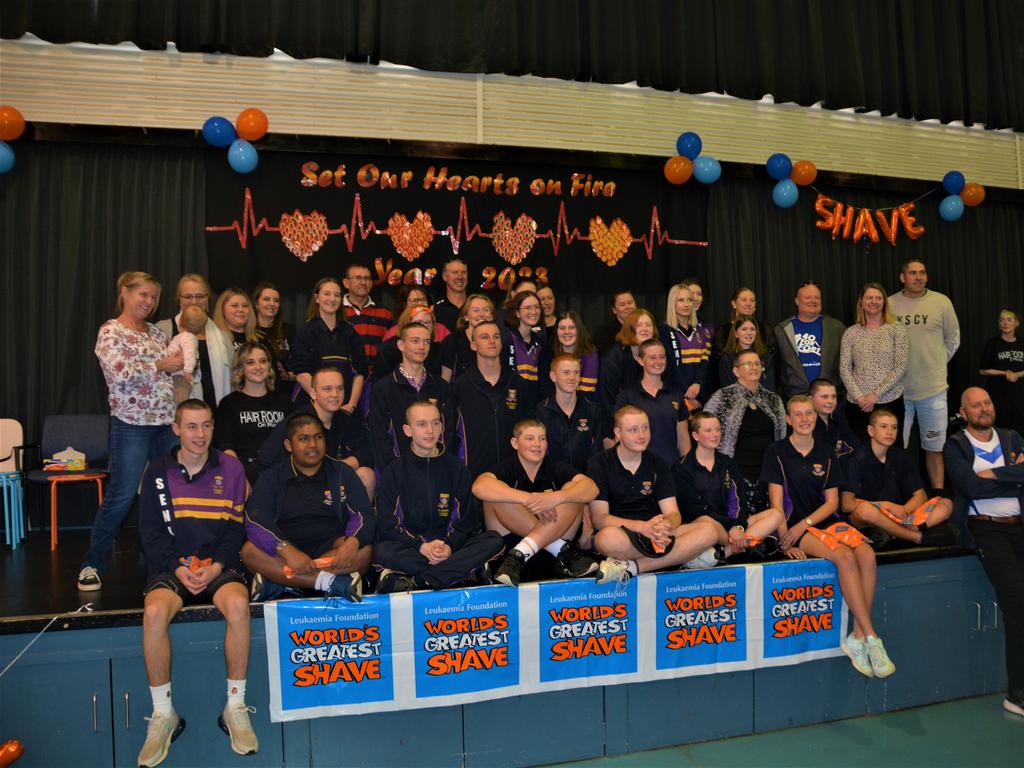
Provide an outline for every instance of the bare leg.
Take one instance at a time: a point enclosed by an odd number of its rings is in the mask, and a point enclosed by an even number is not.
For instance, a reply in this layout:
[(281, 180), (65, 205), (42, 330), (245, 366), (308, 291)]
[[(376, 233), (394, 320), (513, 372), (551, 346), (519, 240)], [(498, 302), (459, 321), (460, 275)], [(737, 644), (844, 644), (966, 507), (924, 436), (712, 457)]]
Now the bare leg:
[(146, 595), (144, 603), (143, 632), (143, 651), (149, 686), (155, 687), (171, 683), (171, 663), (172, 655), (168, 627), (173, 617), (183, 606), (182, 599), (173, 591), (161, 588), (152, 590)]
[(609, 526), (598, 531), (594, 538), (595, 549), (600, 553), (608, 557), (623, 560), (635, 560), (641, 557), (641, 553), (634, 548), (630, 540), (623, 530), (616, 526)]
[(925, 451), (925, 464), (931, 487), (935, 489), (940, 489), (944, 488), (944, 467), (943, 456), (941, 452)]
[(721, 531), (721, 526), (709, 520), (707, 523), (699, 521), (677, 527), (673, 533), (674, 541), (672, 548), (666, 555), (660, 558), (650, 558), (642, 557), (637, 560), (638, 571), (642, 573), (664, 569), (674, 566), (678, 566), (689, 561), (715, 544), (718, 534), (716, 528)]
[(247, 593), (244, 585), (237, 583), (228, 583), (217, 590), (213, 597), (213, 603), (225, 618), (226, 623), (224, 651), (228, 678), (234, 680), (242, 680), (246, 679), (250, 645), (250, 612)]
[(862, 587), (869, 616), (870, 615), (876, 590), (877, 576), (877, 564), (874, 550), (868, 544), (863, 544), (853, 549), (854, 555), (860, 572)]
[(246, 542), (243, 546), (240, 553), (242, 561), (251, 572), (259, 574), (269, 581), (282, 585), (308, 589), (314, 589), (317, 574), (297, 574), (290, 578), (285, 576), (283, 568), (286, 563), (282, 558), (268, 554), (254, 545), (250, 542)]
[(895, 521), (871, 504), (865, 501), (858, 504), (851, 516), (851, 521), (856, 527), (873, 526), (882, 530), (896, 538), (917, 544), (921, 542), (922, 535), (916, 527), (905, 526)]
[(582, 505), (574, 504), (564, 504), (556, 508), (556, 517), (554, 521), (543, 521), (521, 505), (508, 503), (485, 504), (485, 519), (486, 527), (503, 535), (510, 532), (523, 537), (528, 536), (542, 549), (564, 535), (577, 524), (582, 514)]
[(362, 482), (367, 492), (370, 502), (374, 501), (376, 486), (376, 476), (373, 469), (366, 467), (360, 467), (356, 469), (356, 473)]
[(855, 637), (862, 639), (866, 636), (875, 634), (870, 615), (870, 603), (866, 597), (860, 569), (853, 551), (849, 547), (841, 546), (834, 551), (811, 534), (806, 534), (801, 541), (800, 549), (810, 556), (826, 559), (836, 566), (842, 594), (854, 617), (854, 626), (853, 633)]

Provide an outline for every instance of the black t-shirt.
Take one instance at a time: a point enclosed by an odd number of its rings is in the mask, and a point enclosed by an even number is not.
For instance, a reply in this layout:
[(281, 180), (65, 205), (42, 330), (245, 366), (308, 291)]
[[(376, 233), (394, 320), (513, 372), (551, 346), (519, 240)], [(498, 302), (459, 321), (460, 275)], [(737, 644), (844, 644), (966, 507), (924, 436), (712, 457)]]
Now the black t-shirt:
[[(986, 387), (996, 409), (996, 424), (1016, 429), (1017, 425), (1013, 418), (1014, 413), (1024, 415), (1024, 380), (1013, 383), (1006, 380), (1005, 376), (991, 376), (986, 378)], [(1020, 371), (1024, 370), (1024, 337), (1018, 336), (1014, 342), (1007, 342), (998, 336), (989, 339), (986, 343), (982, 355), (980, 369)]]
[[(826, 447), (816, 442), (807, 456), (802, 455), (787, 437), (773, 443), (766, 449), (760, 478), (763, 482), (781, 485), (783, 492), (783, 511), (788, 521), (795, 524), (810, 515), (824, 503), (825, 491), (838, 485), (834, 470), (834, 457)], [(837, 521), (838, 517), (834, 515), (827, 519), (815, 521), (815, 528), (823, 528)]]
[(845, 462), (842, 490), (852, 492), (856, 497), (869, 501), (886, 501), (903, 505), (918, 490), (922, 489), (923, 485), (920, 474), (912, 465), (906, 452), (895, 446), (888, 449), (885, 463), (879, 462), (869, 443), (859, 447)]
[(662, 459), (648, 449), (643, 452), (641, 462), (635, 474), (625, 468), (618, 457), (617, 446), (594, 455), (589, 462), (587, 474), (598, 486), (597, 500), (608, 502), (611, 514), (629, 519), (645, 521), (660, 514), (659, 501), (668, 498), (675, 498), (675, 488), (669, 467)]
[(255, 458), (261, 445), (277, 424), (291, 412), (293, 405), (285, 392), (281, 390), (274, 390), (261, 397), (250, 396), (241, 391), (234, 391), (224, 397), (217, 409), (215, 419), (214, 445), (221, 450), (233, 450), (246, 467)]
[(528, 473), (516, 453), (498, 462), (490, 471), (499, 480), (512, 488), (529, 493), (537, 493), (561, 489), (579, 473), (569, 465), (545, 457), (540, 466), (534, 479), (530, 479)]
[(268, 352), (275, 366), (275, 370), (280, 378), (282, 366), (287, 371), (287, 365), (291, 350), (291, 346), (294, 339), (295, 329), (290, 323), (282, 322), (280, 339), (271, 339), (270, 334), (270, 328), (256, 326), (255, 333), (258, 341)]
[(679, 423), (687, 418), (688, 412), (684, 404), (682, 392), (675, 387), (663, 386), (654, 397), (643, 387), (640, 381), (624, 388), (615, 400), (615, 411), (627, 404), (636, 406), (648, 415), (651, 436), (649, 448), (670, 465), (680, 458), (677, 429)]
[(761, 408), (753, 409), (747, 406), (739, 431), (733, 458), (745, 478), (751, 481), (756, 481), (760, 475), (762, 464), (766, 449), (775, 441), (775, 427), (771, 419)]

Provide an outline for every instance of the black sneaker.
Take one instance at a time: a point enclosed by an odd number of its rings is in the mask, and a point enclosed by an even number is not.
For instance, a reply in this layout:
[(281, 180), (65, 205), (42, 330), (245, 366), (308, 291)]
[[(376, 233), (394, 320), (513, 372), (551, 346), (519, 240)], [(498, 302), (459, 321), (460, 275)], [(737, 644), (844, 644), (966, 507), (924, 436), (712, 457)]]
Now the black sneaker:
[(569, 578), (581, 578), (595, 573), (599, 568), (599, 563), (590, 555), (582, 551), (573, 542), (566, 542), (556, 559), (556, 568), (560, 575)]
[(780, 547), (778, 538), (770, 535), (765, 537), (757, 544), (747, 549), (750, 553), (759, 558), (766, 560), (776, 556), (780, 553)]
[(935, 527), (926, 527), (922, 534), (922, 539), (919, 546), (935, 547), (954, 546), (959, 545), (959, 535), (957, 530), (950, 522), (944, 522)]
[(350, 574), (339, 574), (335, 576), (325, 594), (326, 598), (342, 598), (351, 602), (358, 603), (362, 601), (362, 576), (358, 573)]
[(518, 549), (512, 549), (505, 556), (493, 577), (496, 582), (509, 586), (518, 586), (520, 581), (522, 571), (527, 561), (525, 556)]
[(1003, 707), (1005, 711), (1019, 716), (1024, 717), (1024, 696), (1013, 692), (1009, 692), (1003, 702)]
[(880, 528), (868, 528), (863, 531), (868, 537), (874, 550), (877, 551), (881, 550), (893, 542), (893, 537), (887, 532)]
[(416, 590), (418, 587), (413, 577), (390, 569), (384, 569), (380, 575), (376, 590), (376, 594), (388, 594), (398, 592), (407, 592)]

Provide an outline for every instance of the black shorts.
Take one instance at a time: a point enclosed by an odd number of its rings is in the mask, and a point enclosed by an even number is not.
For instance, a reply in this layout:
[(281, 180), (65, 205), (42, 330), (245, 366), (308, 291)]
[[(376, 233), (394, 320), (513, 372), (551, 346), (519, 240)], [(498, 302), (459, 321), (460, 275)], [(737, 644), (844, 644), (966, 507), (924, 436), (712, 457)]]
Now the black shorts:
[(670, 541), (663, 551), (659, 552), (654, 549), (653, 542), (646, 536), (624, 526), (620, 526), (629, 539), (633, 547), (645, 557), (654, 559), (666, 556), (671, 550), (674, 543), (674, 537), (670, 537)]
[(144, 596), (157, 589), (165, 589), (173, 592), (179, 596), (185, 605), (201, 602), (210, 602), (217, 591), (226, 584), (238, 583), (245, 587), (247, 581), (239, 571), (232, 568), (226, 568), (215, 580), (211, 582), (203, 592), (194, 596), (174, 574), (166, 572), (157, 574), (148, 581)]

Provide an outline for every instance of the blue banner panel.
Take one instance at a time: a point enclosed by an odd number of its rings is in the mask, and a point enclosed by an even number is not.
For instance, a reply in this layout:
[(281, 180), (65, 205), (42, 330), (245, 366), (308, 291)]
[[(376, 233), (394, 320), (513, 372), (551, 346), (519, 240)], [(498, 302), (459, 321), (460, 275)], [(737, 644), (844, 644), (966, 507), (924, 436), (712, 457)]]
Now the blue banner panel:
[(660, 670), (747, 660), (746, 609), (746, 570), (742, 568), (725, 568), (716, 570), (686, 571), (658, 574), (656, 585), (656, 611), (657, 629), (656, 668)]
[(770, 658), (799, 655), (809, 652), (836, 648), (840, 642), (842, 600), (835, 568), (830, 563), (819, 560), (775, 564), (763, 570), (764, 638), (763, 657)]

